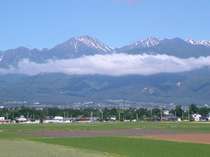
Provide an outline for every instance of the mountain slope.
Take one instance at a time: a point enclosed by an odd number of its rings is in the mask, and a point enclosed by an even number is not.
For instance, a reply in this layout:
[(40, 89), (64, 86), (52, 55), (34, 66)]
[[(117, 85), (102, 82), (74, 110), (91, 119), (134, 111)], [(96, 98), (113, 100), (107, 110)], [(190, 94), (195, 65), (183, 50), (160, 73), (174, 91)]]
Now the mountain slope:
[(149, 39), (137, 42), (134, 44), (129, 45), (116, 49), (117, 52), (123, 52), (131, 54), (140, 54), (144, 53), (153, 54), (165, 54), (182, 58), (196, 57), (205, 56), (210, 56), (210, 47), (203, 45), (199, 44), (199, 45), (192, 44), (182, 39), (178, 38), (173, 38), (175, 39), (170, 39), (156, 40), (155, 44), (148, 46), (144, 46), (144, 43), (150, 43), (151, 41), (151, 39)]
[(0, 67), (9, 67), (10, 65), (15, 66), (22, 60), (27, 58), (31, 61), (38, 63), (43, 63), (50, 59), (56, 60), (60, 59), (79, 58), (77, 57), (99, 54), (103, 55), (106, 54), (115, 53), (141, 54), (145, 53), (150, 54), (165, 54), (182, 58), (196, 57), (205, 56), (210, 56), (210, 50), (209, 41), (201, 41), (189, 40), (185, 41), (185, 40), (179, 38), (169, 39), (163, 39), (161, 40), (157, 38), (153, 37), (148, 38), (144, 40), (138, 41), (132, 44), (115, 49), (112, 49), (108, 46), (97, 39), (93, 38), (89, 36), (81, 36), (79, 37), (75, 37), (68, 40), (56, 46), (51, 49), (41, 49), (43, 50), (35, 49), (29, 49), (24, 47), (20, 47), (15, 49), (11, 49), (6, 51), (0, 51)]
[(185, 41), (193, 45), (198, 45), (203, 46), (210, 47), (210, 41), (205, 40), (201, 40), (197, 41), (192, 39), (188, 39)]
[(0, 53), (1, 55), (0, 67), (7, 67), (11, 65), (15, 66), (19, 63), (18, 62), (24, 59), (29, 59), (29, 60), (34, 62), (41, 63), (45, 62), (50, 59), (62, 59), (75, 58), (80, 57), (85, 55), (106, 54), (112, 53), (112, 49), (105, 44), (94, 38), (87, 36), (82, 36), (78, 37), (72, 38), (58, 45), (51, 49), (44, 49), (40, 50), (36, 49), (29, 49), (24, 47), (20, 47), (15, 49), (11, 49)]
[(117, 77), (97, 75), (89, 75), (71, 76), (60, 74), (49, 74), (33, 76), (17, 75), (5, 75), (0, 78), (0, 97), (1, 101), (11, 100), (21, 101), (49, 103), (56, 104), (60, 103), (67, 104), (77, 102), (91, 101), (100, 102), (106, 102), (110, 100), (124, 100), (136, 102), (155, 103), (178, 103), (182, 104), (199, 103), (210, 103), (209, 95), (210, 93), (210, 69), (204, 69), (202, 70), (176, 74), (162, 74), (147, 76), (134, 75)]
[(97, 39), (95, 39), (89, 36), (81, 36), (79, 37), (71, 38), (71, 39), (63, 43), (56, 46), (52, 49), (51, 48), (50, 52), (54, 57), (61, 58), (73, 58), (80, 57), (84, 55), (104, 54), (106, 54), (112, 52), (112, 49)]

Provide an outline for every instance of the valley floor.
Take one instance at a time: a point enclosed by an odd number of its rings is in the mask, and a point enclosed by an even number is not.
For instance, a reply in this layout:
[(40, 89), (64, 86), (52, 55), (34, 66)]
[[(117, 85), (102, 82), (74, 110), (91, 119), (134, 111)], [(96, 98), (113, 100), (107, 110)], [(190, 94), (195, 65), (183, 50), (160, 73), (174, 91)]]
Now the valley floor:
[[(138, 122), (135, 123), (106, 123), (84, 124), (65, 124), (67, 125), (59, 124), (37, 125), (0, 125), (0, 156), (5, 157), (29, 157), (70, 157), (116, 157), (120, 156), (125, 157), (201, 157), (209, 157), (210, 151), (210, 144), (201, 144), (210, 138), (210, 123), (166, 123)], [(76, 134), (78, 136), (72, 136)], [(182, 140), (176, 140), (180, 138)]]

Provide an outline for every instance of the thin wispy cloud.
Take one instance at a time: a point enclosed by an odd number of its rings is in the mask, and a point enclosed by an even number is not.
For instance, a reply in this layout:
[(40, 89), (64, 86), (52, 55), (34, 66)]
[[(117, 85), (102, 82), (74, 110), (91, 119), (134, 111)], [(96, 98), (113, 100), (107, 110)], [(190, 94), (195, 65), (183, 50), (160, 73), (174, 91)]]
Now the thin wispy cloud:
[(25, 59), (20, 62), (17, 67), (11, 67), (7, 69), (1, 68), (0, 70), (0, 74), (17, 74), (36, 75), (46, 73), (61, 73), (69, 75), (92, 75), (96, 74), (103, 75), (115, 76), (128, 75), (149, 75), (163, 73), (175, 73), (189, 71), (205, 67), (210, 65), (210, 56), (208, 57), (191, 58), (183, 59), (172, 56), (164, 55), (149, 55), (145, 54), (141, 55), (116, 54), (115, 54), (108, 55), (102, 55), (86, 56), (74, 59), (54, 60), (49, 60), (45, 63), (42, 64), (29, 61), (28, 59)]
[(141, 0), (127, 0), (127, 3), (132, 5), (136, 4)]
[(141, 1), (139, 0), (113, 0), (119, 3), (125, 3), (131, 5), (135, 5), (139, 3)]

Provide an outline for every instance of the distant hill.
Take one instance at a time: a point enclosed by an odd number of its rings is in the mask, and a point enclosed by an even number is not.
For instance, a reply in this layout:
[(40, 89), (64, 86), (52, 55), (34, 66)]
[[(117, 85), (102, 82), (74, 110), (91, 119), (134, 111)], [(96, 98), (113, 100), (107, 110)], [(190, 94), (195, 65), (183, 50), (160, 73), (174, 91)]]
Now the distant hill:
[(195, 71), (186, 73), (172, 74), (161, 74), (149, 76), (124, 76), (118, 77), (95, 75), (74, 76), (70, 76), (62, 74), (49, 74), (33, 76), (19, 75), (5, 75), (0, 77), (0, 100), (10, 100), (34, 102), (58, 103), (66, 103), (90, 101), (105, 102), (110, 99), (117, 100), (126, 100), (138, 102), (175, 103), (185, 104), (196, 103), (210, 103), (209, 94), (210, 96), (210, 70), (204, 69), (201, 71)]

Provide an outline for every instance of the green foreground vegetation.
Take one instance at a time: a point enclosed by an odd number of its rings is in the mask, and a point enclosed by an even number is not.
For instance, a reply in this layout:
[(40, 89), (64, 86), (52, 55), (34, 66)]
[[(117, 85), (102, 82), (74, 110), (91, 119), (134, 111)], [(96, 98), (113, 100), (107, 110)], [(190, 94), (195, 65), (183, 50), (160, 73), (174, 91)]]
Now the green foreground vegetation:
[[(66, 130), (64, 131), (73, 130), (107, 130), (129, 128), (157, 129), (164, 130), (170, 130), (184, 132), (210, 132), (210, 123), (196, 123), (190, 122), (174, 123), (144, 122), (128, 123), (116, 122), (114, 123), (99, 123), (81, 124), (77, 123), (73, 124), (50, 124), (28, 125), (0, 125), (0, 156), (9, 157), (23, 157), (28, 156), (51, 157), (82, 156), (80, 157), (87, 156), (112, 156), (135, 157), (204, 157), (208, 157), (210, 153), (210, 145), (204, 144), (196, 144), (176, 142), (171, 142), (146, 139), (142, 137), (137, 138), (125, 137), (83, 137), (73, 138), (48, 137), (34, 136), (33, 133), (37, 131), (48, 130)], [(13, 154), (12, 152), (17, 152)]]
[(56, 144), (78, 148), (82, 148), (86, 149), (95, 150), (99, 151), (104, 152), (119, 154), (120, 156), (133, 157), (209, 157), (210, 151), (210, 145), (195, 144), (170, 142), (151, 140), (138, 138), (110, 137), (99, 137), (95, 138), (68, 138), (46, 139), (42, 139), (39, 141), (52, 144)]
[(41, 143), (33, 142), (22, 140), (16, 141), (0, 140), (0, 156), (3, 157), (70, 157), (68, 156), (75, 157), (110, 157), (109, 155), (104, 153), (86, 150), (77, 149), (73, 148), (47, 144)]

